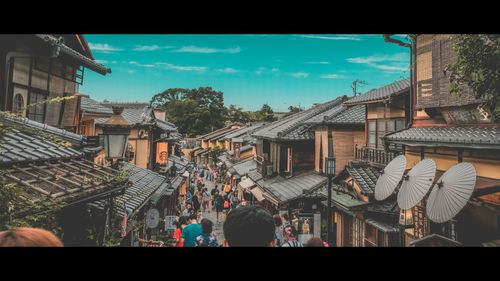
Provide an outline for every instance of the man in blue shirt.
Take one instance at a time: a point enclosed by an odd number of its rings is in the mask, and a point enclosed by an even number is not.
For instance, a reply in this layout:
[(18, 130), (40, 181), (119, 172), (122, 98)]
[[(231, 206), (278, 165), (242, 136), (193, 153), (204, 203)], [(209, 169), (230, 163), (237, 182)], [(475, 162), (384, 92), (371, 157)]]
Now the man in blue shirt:
[(203, 230), (201, 226), (198, 223), (196, 214), (193, 214), (189, 216), (189, 223), (182, 231), (181, 237), (181, 241), (184, 245), (184, 247), (193, 247), (195, 243), (196, 237), (197, 237), (203, 234)]

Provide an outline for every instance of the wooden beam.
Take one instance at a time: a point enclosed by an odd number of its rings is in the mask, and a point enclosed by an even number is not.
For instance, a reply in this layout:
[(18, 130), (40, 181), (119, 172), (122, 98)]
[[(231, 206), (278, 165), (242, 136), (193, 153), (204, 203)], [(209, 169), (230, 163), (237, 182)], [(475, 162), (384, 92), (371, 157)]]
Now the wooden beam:
[(115, 175), (108, 173), (103, 170), (101, 170), (89, 165), (82, 161), (78, 161), (73, 159), (71, 159), (70, 162), (74, 163), (74, 164), (83, 166), (88, 168), (94, 171), (101, 173), (103, 175), (107, 176), (111, 176), (111, 177), (115, 176)]
[(32, 185), (16, 177), (9, 174), (4, 175), (18, 183), (28, 187), (41, 193), (49, 196), (50, 194), (49, 192), (45, 190), (38, 187)]
[(77, 188), (71, 188), (67, 190), (67, 191), (71, 193), (76, 191), (82, 188), (81, 183), (82, 182), (75, 182), (65, 178), (65, 176), (69, 174), (70, 173), (60, 174), (54, 173), (52, 174), (47, 170), (41, 168), (31, 163), (28, 165), (33, 168), (45, 173), (50, 174), (54, 177), (58, 177), (58, 179), (63, 181), (69, 184), (77, 186), (81, 186)]

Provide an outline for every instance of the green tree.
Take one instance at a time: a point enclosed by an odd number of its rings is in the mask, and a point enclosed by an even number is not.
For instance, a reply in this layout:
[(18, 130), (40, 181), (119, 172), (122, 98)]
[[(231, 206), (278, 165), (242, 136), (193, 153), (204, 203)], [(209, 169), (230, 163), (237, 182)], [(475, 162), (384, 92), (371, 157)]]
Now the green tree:
[(451, 94), (460, 95), (464, 88), (461, 86), (466, 85), (474, 92), (476, 98), (483, 100), (481, 106), (488, 110), (492, 115), (493, 121), (500, 122), (500, 34), (458, 34), (450, 36), (453, 51), (457, 54), (457, 58), (456, 62), (448, 65), (445, 69), (449, 76)]
[(189, 137), (193, 137), (197, 135), (204, 134), (223, 127), (226, 120), (227, 111), (223, 103), (223, 93), (219, 91), (215, 91), (210, 87), (202, 87), (195, 89), (170, 88), (161, 93), (154, 95), (151, 101), (153, 106), (164, 110), (168, 119), (177, 126), (180, 133)]
[(299, 108), (301, 107), (289, 106), (289, 112), (288, 112), (282, 117), (286, 117), (292, 115), (292, 114), (300, 112), (304, 110), (305, 109)]
[(251, 118), (255, 121), (259, 121), (270, 122), (278, 120), (276, 119), (278, 118), (274, 116), (274, 112), (271, 107), (267, 104), (263, 104), (262, 108), (260, 110), (253, 112), (250, 114)]
[(243, 111), (241, 107), (236, 107), (235, 105), (231, 104), (227, 109), (227, 120), (233, 122), (247, 123), (251, 121), (251, 117), (249, 113), (244, 111)]

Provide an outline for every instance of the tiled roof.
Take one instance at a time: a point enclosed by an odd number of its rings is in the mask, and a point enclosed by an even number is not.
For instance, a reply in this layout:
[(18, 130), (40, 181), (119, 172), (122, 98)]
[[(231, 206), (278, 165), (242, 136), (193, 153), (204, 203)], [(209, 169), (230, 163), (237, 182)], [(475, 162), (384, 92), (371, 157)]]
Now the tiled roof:
[[(177, 131), (176, 126), (170, 122), (155, 118), (153, 109), (149, 103), (102, 103), (103, 106), (110, 108), (113, 106), (120, 106), (125, 107), (121, 115), (130, 123), (133, 125), (140, 126), (148, 125), (155, 126), (164, 131)], [(96, 124), (102, 124), (106, 122), (109, 118), (100, 118), (95, 120)]]
[(358, 105), (350, 107), (340, 104), (328, 110), (309, 119), (304, 121), (304, 123), (311, 124), (355, 124), (364, 125), (365, 121), (365, 117), (366, 105)]
[(409, 93), (410, 85), (410, 80), (411, 79), (407, 78), (402, 80), (397, 81), (385, 86), (376, 89), (372, 89), (368, 91), (364, 94), (359, 96), (354, 97), (344, 104), (348, 105), (360, 103), (366, 103), (374, 101), (383, 100), (388, 98), (392, 96), (398, 95), (404, 93)]
[[(254, 146), (250, 145), (244, 145), (246, 146), (242, 146), (240, 149), (240, 152), (244, 152), (250, 150), (252, 150), (252, 147)], [(231, 150), (227, 152), (230, 156), (233, 156), (234, 154), (234, 150)]]
[(86, 112), (95, 114), (112, 115), (113, 113), (112, 109), (108, 107), (104, 106), (100, 103), (92, 99), (87, 95), (80, 95), (81, 97), (81, 102), (80, 107), (83, 112)]
[(253, 133), (254, 137), (259, 137), (271, 139), (294, 140), (309, 140), (314, 139), (314, 134), (309, 129), (312, 124), (305, 124), (304, 121), (308, 120), (329, 110), (337, 106), (346, 100), (346, 95), (333, 100), (313, 107), (307, 110), (299, 112), (264, 126)]
[(345, 168), (346, 170), (360, 188), (364, 195), (369, 195), (374, 194), (374, 191), (377, 180), (380, 175), (380, 171), (373, 167), (369, 166), (365, 164), (359, 165), (347, 165)]
[(84, 153), (63, 145), (60, 145), (44, 139), (41, 137), (15, 129), (13, 129), (6, 134), (3, 140), (0, 144), (0, 163), (7, 164), (18, 162), (29, 162), (49, 160), (60, 159), (67, 159), (80, 157), (84, 156)]
[(243, 176), (248, 173), (252, 170), (257, 168), (257, 162), (251, 157), (244, 159), (237, 163), (232, 166), (232, 169), (234, 169), (235, 173), (241, 176)]
[(234, 122), (225, 127), (208, 133), (200, 136), (196, 137), (197, 140), (205, 139), (208, 136), (212, 134), (217, 133), (228, 130), (228, 129), (232, 127), (230, 126), (237, 125), (243, 126), (244, 125), (238, 122)]
[(229, 139), (236, 138), (250, 134), (257, 129), (266, 124), (264, 123), (259, 123), (249, 126), (241, 127), (241, 128), (224, 136), (224, 139)]
[(213, 135), (209, 137), (204, 139), (205, 140), (211, 141), (222, 140), (226, 135), (234, 132), (240, 129), (241, 128), (232, 128), (225, 131), (222, 131)]
[(452, 147), (463, 147), (493, 149), (500, 149), (500, 126), (490, 127), (466, 126), (461, 127), (426, 127), (410, 128), (385, 135), (384, 139), (389, 142), (394, 143), (401, 143), (406, 145), (415, 146), (421, 145), (426, 146), (428, 145), (433, 146), (438, 145)]
[[(114, 198), (125, 204), (126, 208), (133, 213), (143, 206), (158, 189), (162, 189), (168, 186), (168, 184), (165, 177), (157, 173), (147, 169), (139, 167), (129, 163), (125, 163), (123, 169), (124, 170), (131, 170), (132, 172), (128, 179), (133, 184), (125, 189), (125, 193)], [(105, 205), (105, 200), (101, 200), (90, 204), (101, 208)], [(119, 210), (118, 215), (123, 216), (124, 211), (122, 203), (117, 205)]]
[[(71, 143), (73, 147), (78, 148), (82, 147), (87, 144), (87, 137), (83, 135), (76, 134), (66, 130), (55, 127), (45, 124), (34, 121), (24, 117), (17, 117), (3, 116), (0, 118), (0, 122), (10, 127), (14, 127), (24, 132), (39, 132), (42, 134), (46, 134), (55, 136), (63, 141)], [(0, 115), (4, 112), (0, 111)]]
[(279, 180), (269, 184), (264, 183), (265, 188), (268, 190), (280, 200), (283, 201), (287, 201), (295, 198), (303, 194), (303, 191), (311, 189), (315, 187), (323, 185), (327, 182), (327, 177), (312, 172), (285, 179)]

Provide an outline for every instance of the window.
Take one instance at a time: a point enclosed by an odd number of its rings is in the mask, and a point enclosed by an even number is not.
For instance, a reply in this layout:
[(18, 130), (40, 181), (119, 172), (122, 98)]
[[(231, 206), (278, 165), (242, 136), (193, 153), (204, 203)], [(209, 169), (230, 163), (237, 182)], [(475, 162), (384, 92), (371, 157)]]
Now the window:
[(404, 129), (405, 125), (405, 119), (378, 119), (376, 120), (368, 120), (368, 133), (367, 146), (374, 148), (383, 149), (383, 138), (385, 134), (393, 132), (397, 130)]
[[(38, 122), (43, 123), (45, 118), (45, 110), (46, 106), (45, 104), (41, 104), (41, 105), (32, 106), (28, 109), (27, 116), (30, 119)], [(31, 105), (42, 101), (46, 99), (46, 94), (41, 93), (33, 91), (32, 90), (29, 94), (29, 103), (27, 104)]]
[(371, 225), (367, 224), (365, 224), (365, 246), (369, 247), (372, 246), (377, 246), (377, 229)]
[(22, 113), (22, 111), (24, 107), (24, 99), (22, 95), (23, 94), (18, 93), (16, 95), (15, 93), (13, 104), (13, 110), (12, 108), (13, 113)]

